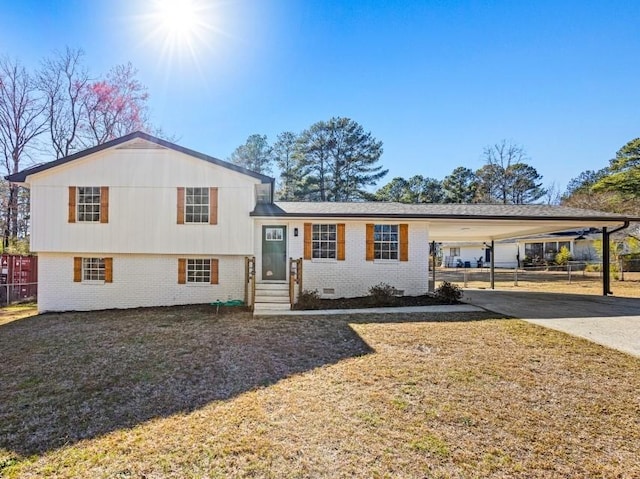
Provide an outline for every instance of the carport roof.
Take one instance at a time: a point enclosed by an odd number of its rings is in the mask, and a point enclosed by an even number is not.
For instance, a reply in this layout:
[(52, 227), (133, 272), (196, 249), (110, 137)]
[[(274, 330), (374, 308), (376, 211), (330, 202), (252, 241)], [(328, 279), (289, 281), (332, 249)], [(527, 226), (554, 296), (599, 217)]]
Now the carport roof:
[(391, 219), (422, 220), (428, 222), (430, 241), (449, 241), (494, 240), (541, 233), (547, 233), (575, 228), (596, 227), (615, 227), (640, 219), (619, 214), (550, 205), (458, 204), (407, 204), (391, 202), (278, 202), (271, 204), (258, 204), (251, 215), (255, 217), (327, 219), (334, 218), (371, 220), (376, 219)]

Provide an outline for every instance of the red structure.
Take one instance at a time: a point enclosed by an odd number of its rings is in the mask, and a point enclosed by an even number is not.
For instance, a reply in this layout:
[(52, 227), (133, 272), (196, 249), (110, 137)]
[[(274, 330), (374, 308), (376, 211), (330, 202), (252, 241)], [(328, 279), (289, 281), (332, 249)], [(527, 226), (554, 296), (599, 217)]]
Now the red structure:
[(7, 304), (17, 301), (25, 300), (37, 297), (37, 256), (32, 256), (2, 254), (0, 258), (0, 304)]

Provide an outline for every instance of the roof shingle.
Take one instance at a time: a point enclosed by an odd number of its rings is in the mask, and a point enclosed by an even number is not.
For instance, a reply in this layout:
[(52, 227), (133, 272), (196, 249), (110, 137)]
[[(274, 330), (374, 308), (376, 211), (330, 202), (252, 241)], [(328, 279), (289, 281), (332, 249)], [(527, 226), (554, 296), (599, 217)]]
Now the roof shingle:
[(616, 220), (623, 221), (637, 221), (638, 219), (619, 214), (551, 205), (530, 204), (525, 205), (483, 204), (408, 204), (392, 202), (276, 202), (272, 204), (259, 204), (251, 214), (252, 216), (313, 217), (347, 217), (418, 218), (427, 219), (432, 218), (505, 219), (509, 220), (524, 219), (584, 219), (606, 221)]

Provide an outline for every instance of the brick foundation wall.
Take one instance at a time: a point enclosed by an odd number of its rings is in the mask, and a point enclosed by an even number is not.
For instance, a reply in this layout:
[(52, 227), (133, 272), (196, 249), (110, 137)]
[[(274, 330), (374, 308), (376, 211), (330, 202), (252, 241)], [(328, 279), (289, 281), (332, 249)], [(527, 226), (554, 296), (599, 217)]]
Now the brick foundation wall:
[(113, 283), (91, 283), (73, 282), (73, 256), (91, 257), (99, 255), (85, 254), (40, 253), (39, 258), (39, 285), (38, 306), (39, 312), (76, 310), (80, 311), (119, 308), (209, 303), (217, 300), (244, 299), (244, 256), (211, 256), (219, 259), (219, 285), (203, 284), (178, 284), (178, 255), (103, 255), (113, 258)]

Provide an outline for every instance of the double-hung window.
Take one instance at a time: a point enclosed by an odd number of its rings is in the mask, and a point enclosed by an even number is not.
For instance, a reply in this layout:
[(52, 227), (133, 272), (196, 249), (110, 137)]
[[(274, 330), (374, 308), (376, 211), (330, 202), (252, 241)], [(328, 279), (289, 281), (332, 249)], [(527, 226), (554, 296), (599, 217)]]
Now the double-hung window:
[(105, 281), (105, 262), (104, 258), (82, 258), (82, 281)]
[(209, 188), (194, 187), (186, 188), (185, 209), (185, 223), (209, 223)]
[(345, 261), (346, 257), (345, 237), (346, 233), (346, 227), (345, 223), (329, 224), (320, 224), (304, 223), (304, 241), (303, 256), (304, 260), (325, 259), (340, 261)]
[(69, 196), (68, 223), (108, 223), (109, 219), (109, 187), (105, 186), (100, 187), (96, 186), (69, 186)]
[(100, 187), (78, 187), (77, 189), (78, 201), (77, 199), (78, 221), (81, 222), (100, 222), (100, 210), (101, 202)]
[(366, 224), (366, 261), (387, 260), (404, 262), (409, 260), (409, 224)]
[(187, 283), (211, 283), (211, 263), (210, 259), (187, 259)]
[(113, 282), (113, 258), (109, 257), (104, 258), (96, 257), (74, 257), (74, 271), (73, 278), (74, 282), (85, 282), (89, 283), (94, 282), (100, 282), (109, 283)]
[(204, 285), (205, 284), (218, 284), (219, 278), (219, 260), (215, 258), (178, 258), (178, 284)]
[(336, 259), (337, 245), (337, 224), (312, 224), (312, 258), (324, 259)]
[(374, 226), (374, 259), (383, 260), (397, 260), (399, 257), (398, 225), (379, 224)]

